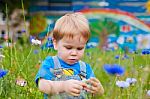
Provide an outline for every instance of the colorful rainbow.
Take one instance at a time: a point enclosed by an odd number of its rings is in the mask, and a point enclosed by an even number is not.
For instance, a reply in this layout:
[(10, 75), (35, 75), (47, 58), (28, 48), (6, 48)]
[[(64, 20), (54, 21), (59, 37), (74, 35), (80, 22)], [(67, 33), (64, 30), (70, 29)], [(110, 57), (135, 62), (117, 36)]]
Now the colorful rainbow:
[(86, 18), (98, 18), (105, 17), (112, 18), (114, 19), (123, 21), (131, 25), (136, 27), (137, 28), (149, 33), (150, 33), (150, 27), (147, 25), (142, 21), (136, 17), (131, 13), (123, 11), (116, 9), (100, 8), (92, 8), (88, 9), (84, 9), (79, 11), (83, 13), (88, 17)]

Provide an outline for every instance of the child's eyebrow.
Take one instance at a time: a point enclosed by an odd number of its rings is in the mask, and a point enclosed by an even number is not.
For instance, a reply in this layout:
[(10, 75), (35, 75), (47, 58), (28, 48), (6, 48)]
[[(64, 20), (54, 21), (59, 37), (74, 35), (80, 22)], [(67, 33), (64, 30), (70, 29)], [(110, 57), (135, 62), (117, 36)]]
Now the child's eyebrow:
[(70, 44), (64, 44), (64, 46), (73, 46)]
[[(68, 44), (64, 44), (65, 47), (75, 47), (72, 45)], [(86, 46), (82, 45), (80, 46), (75, 46), (79, 48), (84, 48)]]

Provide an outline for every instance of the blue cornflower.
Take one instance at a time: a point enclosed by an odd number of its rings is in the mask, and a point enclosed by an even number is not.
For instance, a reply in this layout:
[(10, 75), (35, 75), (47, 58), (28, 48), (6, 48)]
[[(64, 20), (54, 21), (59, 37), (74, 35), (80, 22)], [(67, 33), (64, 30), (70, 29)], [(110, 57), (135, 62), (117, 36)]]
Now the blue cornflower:
[(25, 33), (27, 31), (24, 29), (22, 29), (21, 32)]
[(45, 45), (49, 48), (53, 48), (54, 47), (53, 43), (49, 43), (49, 42)]
[(8, 71), (0, 69), (0, 78), (4, 77), (8, 72)]
[(39, 52), (39, 50), (34, 50), (34, 54), (38, 54)]
[(126, 88), (130, 86), (130, 84), (128, 82), (124, 81), (116, 81), (116, 85), (121, 88)]
[(117, 55), (116, 54), (115, 59), (119, 59), (119, 57), (121, 56)]
[(87, 52), (86, 54), (89, 58), (89, 59), (93, 58), (91, 56), (91, 53)]
[(3, 48), (2, 44), (1, 46), (0, 44), (0, 49)]
[(127, 78), (126, 81), (127, 82), (131, 85), (136, 83), (138, 81), (134, 78)]
[(127, 59), (129, 59), (129, 56), (126, 54), (125, 53), (123, 57), (122, 55), (122, 58), (118, 55), (115, 56), (115, 59), (117, 59), (121, 58), (122, 60)]
[(91, 45), (86, 45), (86, 47), (87, 49), (92, 48), (94, 47)]
[(47, 39), (48, 41), (52, 41), (52, 37), (48, 37)]
[(91, 56), (91, 55), (88, 51), (86, 54), (87, 56)]
[(31, 36), (30, 35), (29, 40), (32, 44), (32, 39), (36, 39), (35, 38), (34, 36)]
[(142, 52), (143, 55), (148, 54), (150, 54), (150, 49), (143, 49)]
[(106, 63), (103, 67), (105, 71), (109, 74), (115, 75), (119, 75), (120, 76), (124, 74), (125, 70), (124, 68), (117, 64), (111, 64), (113, 65), (107, 64)]
[(48, 48), (53, 48), (54, 47), (53, 44), (52, 37), (48, 37), (47, 40), (46, 45), (44, 45)]
[(126, 53), (122, 58), (123, 59), (129, 59), (129, 57)]
[(138, 51), (133, 49), (129, 49), (129, 53), (136, 54), (138, 54)]
[(91, 48), (95, 48), (98, 44), (97, 42), (91, 42), (87, 43), (86, 47), (87, 49)]

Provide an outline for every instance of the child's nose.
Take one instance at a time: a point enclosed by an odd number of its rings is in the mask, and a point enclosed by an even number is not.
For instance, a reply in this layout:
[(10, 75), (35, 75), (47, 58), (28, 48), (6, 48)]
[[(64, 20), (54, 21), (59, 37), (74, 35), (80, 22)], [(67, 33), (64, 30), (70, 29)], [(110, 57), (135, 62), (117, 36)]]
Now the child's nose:
[(74, 49), (71, 51), (71, 55), (77, 55), (77, 51), (78, 50)]

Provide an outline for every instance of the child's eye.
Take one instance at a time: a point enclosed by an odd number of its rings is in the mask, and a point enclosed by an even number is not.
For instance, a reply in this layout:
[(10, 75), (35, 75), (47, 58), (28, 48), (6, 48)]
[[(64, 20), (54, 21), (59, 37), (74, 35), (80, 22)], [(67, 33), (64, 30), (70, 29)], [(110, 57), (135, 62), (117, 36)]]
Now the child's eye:
[(71, 49), (73, 48), (69, 46), (65, 46), (66, 49)]
[(82, 50), (83, 48), (84, 47), (81, 47), (77, 48), (77, 50)]

